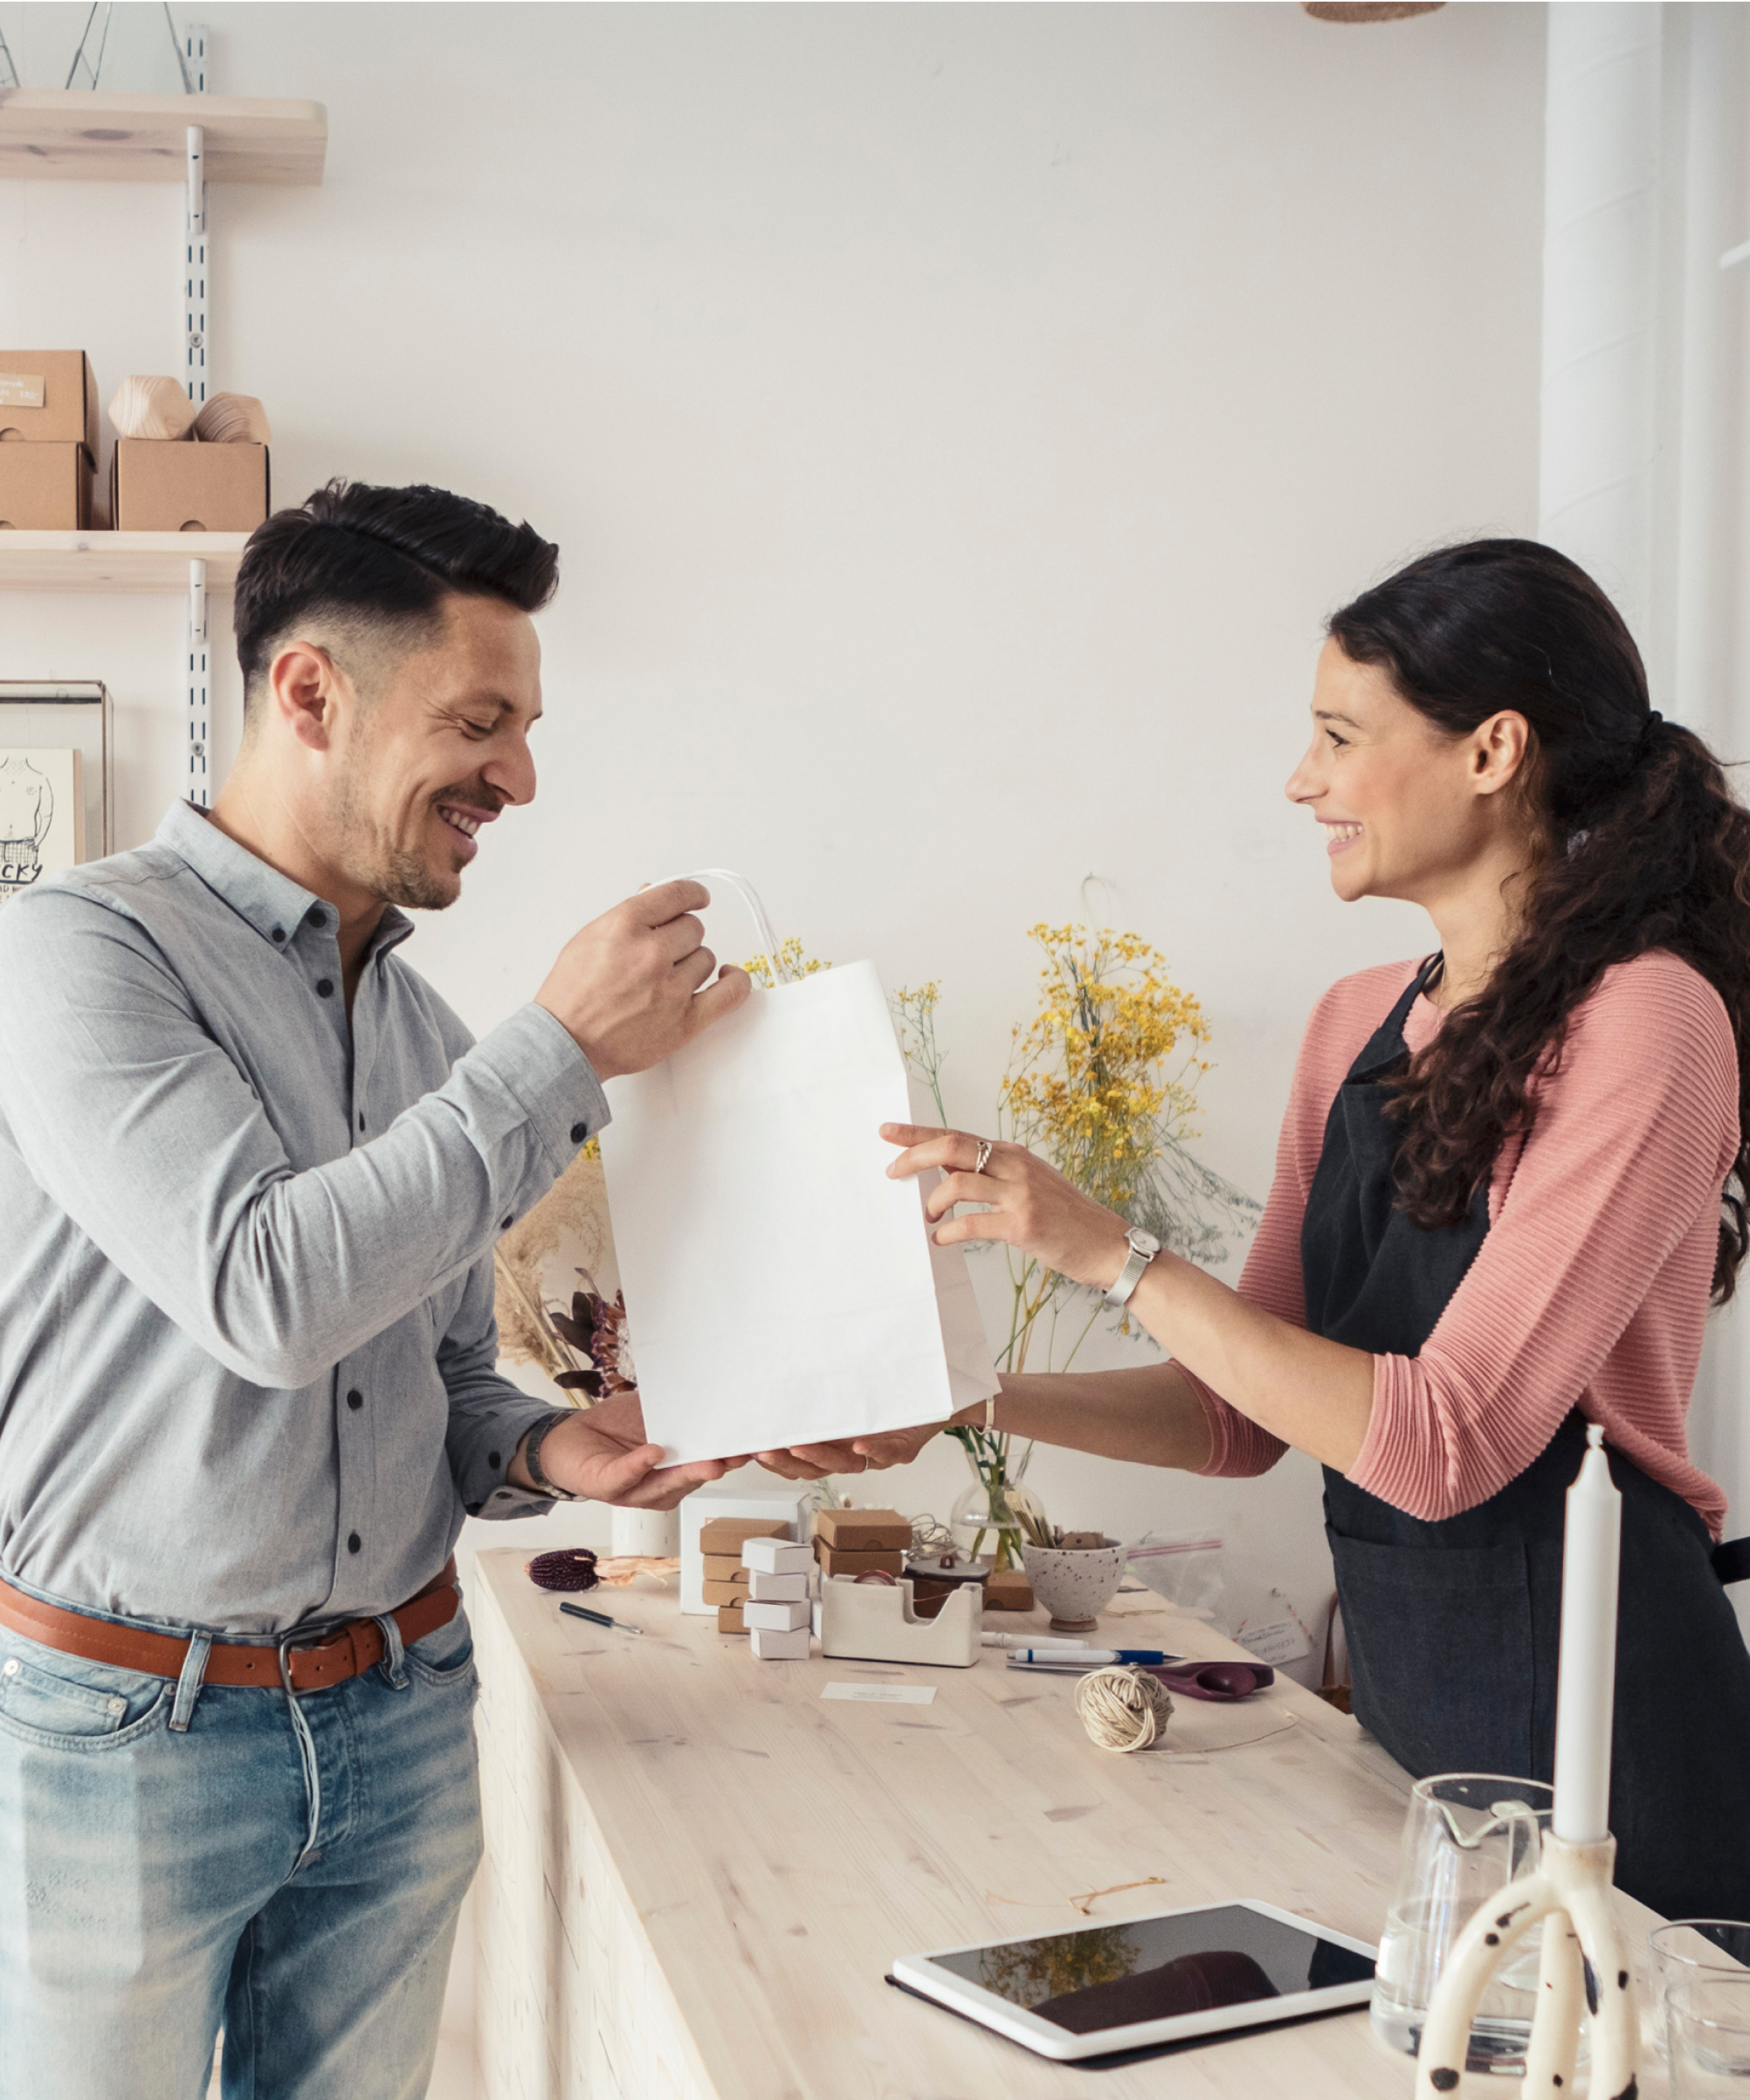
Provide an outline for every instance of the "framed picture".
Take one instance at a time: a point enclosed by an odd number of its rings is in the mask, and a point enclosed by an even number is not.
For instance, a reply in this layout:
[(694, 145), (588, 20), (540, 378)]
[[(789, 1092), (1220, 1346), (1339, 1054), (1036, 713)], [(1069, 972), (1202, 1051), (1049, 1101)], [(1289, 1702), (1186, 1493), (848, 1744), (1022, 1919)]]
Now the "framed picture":
[(100, 682), (0, 681), (0, 905), (54, 871), (107, 854), (114, 848), (110, 784), (111, 704), (107, 689)]

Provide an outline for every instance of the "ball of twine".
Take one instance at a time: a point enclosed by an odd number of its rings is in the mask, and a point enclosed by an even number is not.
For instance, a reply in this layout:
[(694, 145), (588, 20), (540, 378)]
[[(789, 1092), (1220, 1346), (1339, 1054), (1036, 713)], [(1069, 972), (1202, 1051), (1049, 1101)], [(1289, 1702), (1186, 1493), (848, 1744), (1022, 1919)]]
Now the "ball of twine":
[(553, 1550), (537, 1555), (527, 1564), (527, 1573), (536, 1585), (550, 1591), (585, 1591), (597, 1586), (597, 1554), (587, 1548)]
[(1099, 1747), (1124, 1754), (1147, 1748), (1163, 1737), (1174, 1704), (1161, 1680), (1133, 1666), (1108, 1666), (1093, 1670), (1078, 1682), (1074, 1702), (1090, 1739)]

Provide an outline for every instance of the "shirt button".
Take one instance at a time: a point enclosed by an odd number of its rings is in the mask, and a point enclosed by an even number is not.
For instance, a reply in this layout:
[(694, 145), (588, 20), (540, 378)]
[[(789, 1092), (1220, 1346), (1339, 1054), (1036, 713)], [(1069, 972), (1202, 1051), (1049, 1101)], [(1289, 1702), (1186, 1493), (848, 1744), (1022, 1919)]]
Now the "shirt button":
[(364, 1115), (362, 1112), (358, 1118), (358, 1126), (361, 1133), (364, 1132), (366, 1126), (366, 1119)]
[(307, 922), (312, 926), (319, 929), (326, 927), (327, 921), (326, 913), (320, 906), (312, 907), (307, 915)]
[(508, 1231), (515, 1222), (513, 1216), (508, 1216), (502, 1222), (501, 1231)]
[(500, 1454), (497, 1452), (493, 1452), (488, 1455), (489, 1466), (493, 1470), (497, 1470), (500, 1467), (501, 1460)]
[(346, 1396), (348, 1407), (354, 1411), (357, 1411), (363, 1407), (363, 1396), (358, 1389), (355, 1388), (348, 1391)]
[(333, 980), (324, 977), (317, 981), (314, 988), (319, 996), (327, 998), (332, 995), (334, 988)]
[(587, 1124), (579, 1122), (572, 1126), (569, 1133), (571, 1141), (575, 1144), (582, 1144), (589, 1135)]
[(348, 1551), (355, 1555), (362, 1550), (362, 1540), (358, 1532), (355, 1532), (348, 1534)]
[(271, 938), (276, 943), (283, 943), (286, 938), (284, 928), (276, 926), (272, 929)]

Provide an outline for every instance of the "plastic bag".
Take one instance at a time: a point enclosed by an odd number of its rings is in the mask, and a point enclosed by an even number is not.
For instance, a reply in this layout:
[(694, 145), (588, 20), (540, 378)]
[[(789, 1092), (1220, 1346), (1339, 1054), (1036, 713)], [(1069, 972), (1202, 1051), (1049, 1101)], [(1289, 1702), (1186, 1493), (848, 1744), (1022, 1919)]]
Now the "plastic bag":
[(1219, 1618), (1225, 1592), (1222, 1559), (1223, 1542), (1221, 1537), (1191, 1533), (1176, 1535), (1151, 1532), (1128, 1549), (1127, 1569), (1182, 1614), (1212, 1623)]

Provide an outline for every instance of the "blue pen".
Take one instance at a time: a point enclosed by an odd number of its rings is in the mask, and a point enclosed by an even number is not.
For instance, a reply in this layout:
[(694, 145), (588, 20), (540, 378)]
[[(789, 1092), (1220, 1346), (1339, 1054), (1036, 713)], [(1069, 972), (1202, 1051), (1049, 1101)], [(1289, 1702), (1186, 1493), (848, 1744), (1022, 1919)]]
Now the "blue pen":
[(1104, 1649), (1041, 1646), (1011, 1652), (1007, 1658), (1010, 1665), (1092, 1668), (1117, 1663), (1147, 1665), (1157, 1665), (1182, 1661), (1182, 1657), (1155, 1649)]

